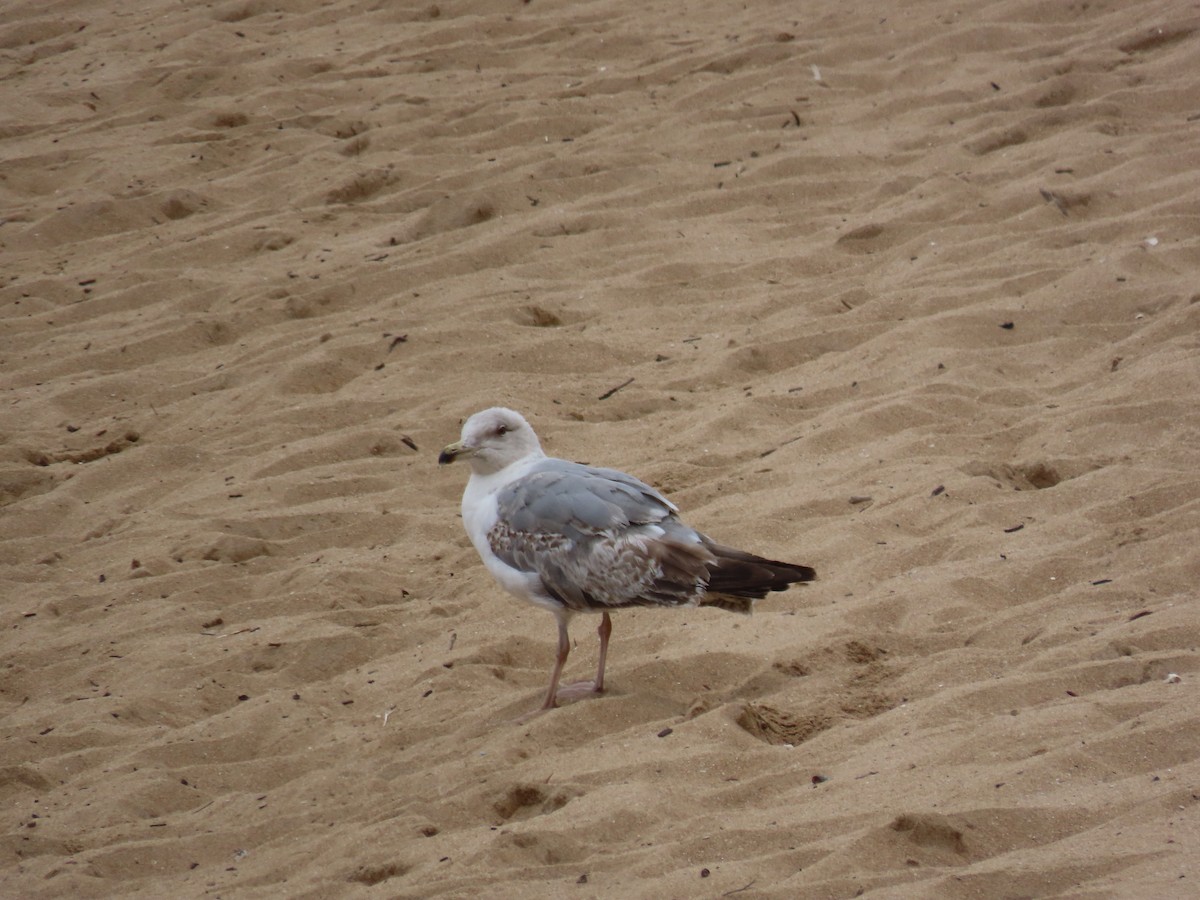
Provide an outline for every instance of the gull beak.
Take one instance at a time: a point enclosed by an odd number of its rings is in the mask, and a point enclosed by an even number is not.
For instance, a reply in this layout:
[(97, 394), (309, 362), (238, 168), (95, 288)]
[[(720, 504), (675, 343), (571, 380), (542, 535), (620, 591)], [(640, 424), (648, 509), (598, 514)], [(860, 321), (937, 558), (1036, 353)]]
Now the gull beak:
[(438, 460), (439, 465), (445, 465), (453, 462), (460, 457), (468, 458), (475, 453), (473, 449), (465, 447), (461, 441), (457, 441), (444, 447), (439, 455)]

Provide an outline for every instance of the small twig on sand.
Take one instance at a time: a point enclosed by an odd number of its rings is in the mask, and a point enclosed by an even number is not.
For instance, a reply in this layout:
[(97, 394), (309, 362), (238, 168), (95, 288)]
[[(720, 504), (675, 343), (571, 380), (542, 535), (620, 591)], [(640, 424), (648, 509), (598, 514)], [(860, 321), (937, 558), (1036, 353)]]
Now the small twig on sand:
[(752, 885), (756, 883), (755, 879), (747, 883), (747, 884), (740, 888), (726, 892), (721, 896), (731, 896), (735, 894), (740, 893), (749, 889)]
[(599, 400), (606, 400), (622, 389), (626, 387), (636, 379), (631, 377), (621, 384), (607, 391), (598, 397)]

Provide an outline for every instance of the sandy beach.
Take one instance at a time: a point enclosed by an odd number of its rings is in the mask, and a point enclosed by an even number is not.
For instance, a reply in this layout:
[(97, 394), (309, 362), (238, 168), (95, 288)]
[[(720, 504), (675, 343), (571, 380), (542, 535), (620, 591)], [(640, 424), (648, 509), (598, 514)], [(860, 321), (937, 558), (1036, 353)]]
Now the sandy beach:
[[(0, 19), (0, 896), (30, 898), (1033, 898), (1190, 898), (1200, 892), (1200, 9), (1195, 2), (776, 3), (250, 0), (212, 3), (12, 0)], [(467, 471), (436, 462), (470, 413), (498, 404), (522, 411), (550, 454), (631, 472), (670, 496), (690, 523), (729, 545), (815, 567), (820, 580), (762, 600), (748, 619), (712, 609), (616, 613), (605, 694), (514, 725), (541, 698), (556, 646), (553, 617), (499, 590), (464, 534), (459, 506)], [(595, 618), (576, 619), (568, 678), (589, 677), (596, 660)]]

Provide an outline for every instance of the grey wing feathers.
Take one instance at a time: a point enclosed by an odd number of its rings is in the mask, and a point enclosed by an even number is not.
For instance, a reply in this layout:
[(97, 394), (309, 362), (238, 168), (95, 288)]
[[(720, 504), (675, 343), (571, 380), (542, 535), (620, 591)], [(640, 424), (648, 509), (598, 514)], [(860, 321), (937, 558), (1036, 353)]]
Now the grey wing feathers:
[(673, 514), (675, 506), (657, 491), (629, 475), (614, 470), (590, 468), (582, 465), (552, 460), (557, 466), (543, 465), (501, 490), (497, 497), (498, 511), (502, 520), (508, 520), (516, 530), (524, 532), (554, 532), (575, 539), (583, 535), (607, 533), (633, 525), (646, 525), (660, 522)]
[(497, 496), (499, 520), (488, 536), (493, 552), (510, 565), (527, 572), (537, 572), (547, 592), (571, 608), (581, 610), (640, 605), (676, 605), (694, 603), (703, 586), (706, 564), (714, 560), (696, 533), (674, 519), (674, 505), (654, 489), (625, 473), (551, 460), (501, 490)]

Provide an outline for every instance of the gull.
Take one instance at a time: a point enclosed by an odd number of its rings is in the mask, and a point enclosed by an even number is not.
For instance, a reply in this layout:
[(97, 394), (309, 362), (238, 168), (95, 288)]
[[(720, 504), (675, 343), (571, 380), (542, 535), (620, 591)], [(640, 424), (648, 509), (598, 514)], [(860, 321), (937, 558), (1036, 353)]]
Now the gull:
[[(472, 470), (462, 498), (462, 517), (466, 532), (489, 572), (506, 591), (555, 615), (558, 628), (557, 654), (544, 702), (530, 716), (555, 708), (559, 701), (603, 692), (612, 610), (633, 607), (713, 607), (750, 614), (754, 602), (769, 593), (817, 578), (812, 567), (767, 559), (720, 544), (680, 521), (677, 507), (660, 492), (627, 473), (546, 456), (535, 433), (522, 414), (498, 406), (474, 414), (464, 424), (460, 438), (439, 453), (440, 466), (465, 459)], [(594, 680), (558, 687), (570, 649), (568, 627), (574, 614), (600, 613), (598, 667)]]

